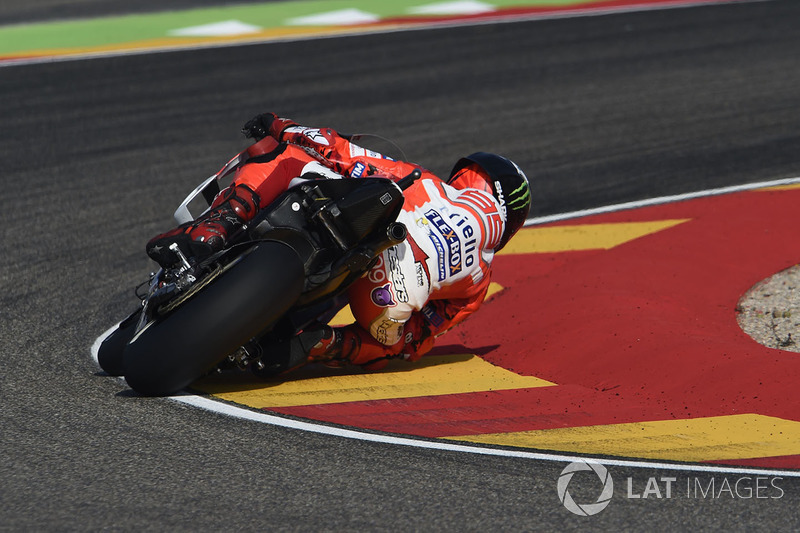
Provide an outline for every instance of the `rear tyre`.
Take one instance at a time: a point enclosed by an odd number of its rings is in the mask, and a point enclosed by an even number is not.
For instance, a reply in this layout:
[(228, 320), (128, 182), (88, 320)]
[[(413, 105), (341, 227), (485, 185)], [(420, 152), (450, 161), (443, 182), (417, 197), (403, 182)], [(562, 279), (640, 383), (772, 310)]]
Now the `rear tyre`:
[(299, 299), (304, 283), (303, 264), (295, 251), (283, 243), (271, 241), (256, 245), (232, 267), (169, 315), (146, 325), (140, 333), (133, 338), (124, 350), (125, 379), (133, 390), (146, 396), (163, 396), (177, 392), (212, 369), (226, 356), (276, 322)]

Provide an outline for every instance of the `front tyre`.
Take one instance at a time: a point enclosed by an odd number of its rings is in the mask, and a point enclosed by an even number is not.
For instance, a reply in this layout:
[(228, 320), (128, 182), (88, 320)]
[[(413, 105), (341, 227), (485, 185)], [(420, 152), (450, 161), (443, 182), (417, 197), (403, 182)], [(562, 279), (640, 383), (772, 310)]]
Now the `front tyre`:
[(170, 395), (184, 388), (216, 366), (219, 361), (278, 320), (299, 299), (304, 283), (303, 264), (295, 251), (284, 243), (270, 241), (257, 244), (237, 263), (173, 312), (149, 324), (131, 340), (124, 351), (125, 378), (129, 386), (138, 393), (149, 396)]
[(136, 331), (136, 326), (141, 315), (141, 309), (138, 310), (121, 322), (113, 332), (103, 340), (98, 350), (98, 363), (104, 372), (112, 376), (119, 376), (124, 375), (124, 368), (123, 355), (125, 347), (133, 337)]

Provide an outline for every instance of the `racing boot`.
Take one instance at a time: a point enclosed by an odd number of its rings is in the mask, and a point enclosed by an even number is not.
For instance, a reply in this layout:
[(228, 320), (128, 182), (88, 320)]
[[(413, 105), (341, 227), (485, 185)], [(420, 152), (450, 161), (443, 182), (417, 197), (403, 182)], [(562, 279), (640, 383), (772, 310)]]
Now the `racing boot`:
[(260, 358), (260, 365), (252, 367), (253, 373), (260, 377), (269, 378), (298, 368), (310, 363), (320, 363), (332, 367), (342, 367), (348, 364), (359, 365), (366, 370), (373, 371), (383, 369), (390, 359), (395, 357), (390, 349), (374, 340), (365, 330), (356, 324), (344, 327), (334, 327), (318, 324), (309, 327), (290, 339), (277, 342), (257, 342), (255, 346), (247, 346), (247, 352)]
[(336, 327), (324, 326), (318, 334), (318, 340), (309, 350), (308, 362), (319, 362), (332, 367), (340, 367), (349, 364), (359, 365), (366, 370), (379, 370), (386, 366), (388, 360), (394, 357), (393, 349), (379, 343), (365, 330), (355, 323), (344, 327)]
[(325, 343), (326, 338), (333, 337), (333, 328), (319, 324), (315, 324), (307, 328), (290, 339), (275, 341), (268, 339), (263, 339), (251, 343), (244, 347), (250, 356), (258, 359), (260, 364), (252, 366), (252, 372), (260, 377), (271, 377), (300, 367), (317, 360), (310, 355), (313, 350)]
[[(309, 339), (316, 341), (314, 345), (309, 347), (308, 354), (308, 362), (320, 362), (330, 366), (344, 366), (347, 361), (343, 348), (344, 347), (343, 328), (335, 328), (327, 325), (319, 328), (316, 335)], [(304, 332), (299, 335), (306, 334)]]
[(174, 243), (186, 257), (194, 259), (194, 264), (201, 261), (217, 251), (223, 249), (232, 233), (254, 218), (259, 208), (259, 198), (257, 194), (244, 185), (235, 185), (223, 190), (213, 202), (210, 210), (193, 221), (183, 224), (168, 232), (159, 235), (150, 240), (146, 246), (146, 253), (163, 268), (170, 268), (179, 263), (181, 259), (169, 248)]

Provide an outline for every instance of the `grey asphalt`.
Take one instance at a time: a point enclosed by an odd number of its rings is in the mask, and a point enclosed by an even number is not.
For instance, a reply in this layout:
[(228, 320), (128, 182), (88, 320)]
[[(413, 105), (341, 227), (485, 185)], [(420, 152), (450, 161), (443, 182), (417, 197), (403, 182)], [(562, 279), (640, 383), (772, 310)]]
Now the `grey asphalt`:
[[(310, 125), (329, 125), (344, 132), (367, 131), (394, 139), (412, 159), (443, 175), (458, 157), (477, 149), (501, 152), (515, 160), (533, 177), (534, 216), (657, 196), (800, 175), (800, 4), (786, 0), (609, 16), (424, 31), (0, 68), (0, 213), (5, 251), (0, 258), (0, 531), (462, 530), (798, 530), (800, 482), (770, 478), (771, 487), (741, 499), (719, 489), (740, 477), (609, 467), (616, 488), (607, 509), (592, 517), (573, 516), (559, 502), (555, 485), (565, 463), (459, 454), (356, 441), (247, 422), (191, 408), (169, 400), (138, 398), (119, 381), (102, 375), (88, 354), (93, 340), (135, 305), (131, 289), (153, 268), (142, 251), (147, 239), (171, 225), (170, 214), (185, 193), (245, 145), (238, 128), (254, 113), (270, 109)], [(671, 498), (627, 498), (629, 476), (632, 494), (642, 495), (650, 476), (676, 478)], [(597, 491), (575, 479), (575, 500), (590, 501)], [(714, 497), (690, 490), (715, 482)], [(526, 334), (535, 348), (536, 324)]]

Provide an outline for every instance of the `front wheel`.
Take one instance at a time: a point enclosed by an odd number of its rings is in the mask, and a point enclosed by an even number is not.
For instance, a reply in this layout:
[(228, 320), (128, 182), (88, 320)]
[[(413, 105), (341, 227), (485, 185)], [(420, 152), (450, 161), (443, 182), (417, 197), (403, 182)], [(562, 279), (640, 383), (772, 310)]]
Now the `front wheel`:
[(133, 337), (136, 331), (136, 326), (141, 315), (141, 308), (120, 323), (114, 331), (103, 340), (98, 350), (98, 363), (104, 372), (112, 376), (119, 376), (124, 375), (124, 368), (123, 355), (125, 347)]
[(172, 394), (184, 388), (216, 366), (223, 358), (276, 322), (299, 299), (304, 283), (303, 264), (295, 251), (284, 243), (269, 241), (257, 244), (233, 266), (173, 312), (148, 324), (134, 336), (124, 351), (125, 378), (130, 387), (138, 393), (149, 396), (162, 396)]

